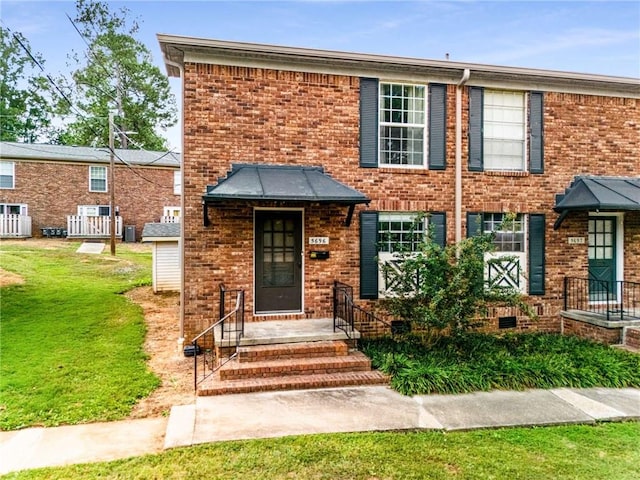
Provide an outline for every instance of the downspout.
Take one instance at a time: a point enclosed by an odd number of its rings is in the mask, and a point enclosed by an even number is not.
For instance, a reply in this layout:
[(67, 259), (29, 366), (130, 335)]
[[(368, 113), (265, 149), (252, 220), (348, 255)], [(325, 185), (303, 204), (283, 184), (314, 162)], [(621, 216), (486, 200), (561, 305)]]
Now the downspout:
[(180, 129), (181, 133), (180, 146), (180, 173), (181, 171), (180, 200), (181, 215), (180, 224), (180, 239), (179, 244), (180, 266), (180, 303), (179, 318), (180, 330), (177, 349), (179, 354), (183, 353), (185, 340), (184, 335), (184, 315), (185, 295), (184, 280), (185, 276), (184, 257), (184, 219), (185, 209), (184, 186), (184, 114), (184, 89), (185, 82), (183, 65), (169, 60), (165, 55), (164, 59), (165, 63), (178, 69), (180, 73), (181, 83), (181, 106)]
[(462, 77), (456, 86), (456, 124), (455, 147), (455, 240), (457, 246), (462, 239), (462, 91), (463, 87), (470, 77), (470, 69), (465, 68)]

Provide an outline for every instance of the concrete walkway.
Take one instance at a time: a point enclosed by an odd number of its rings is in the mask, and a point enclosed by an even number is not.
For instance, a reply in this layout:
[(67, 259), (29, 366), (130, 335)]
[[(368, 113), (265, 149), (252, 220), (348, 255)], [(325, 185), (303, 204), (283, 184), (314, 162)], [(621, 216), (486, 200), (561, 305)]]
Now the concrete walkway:
[(197, 398), (194, 404), (173, 407), (169, 417), (51, 428), (33, 428), (10, 432), (0, 432), (0, 474), (31, 468), (111, 460), (158, 452), (163, 449), (213, 442), (254, 438), (269, 438), (291, 435), (342, 432), (427, 429), (447, 431), (518, 426), (570, 424), (640, 419), (640, 389), (607, 389), (603, 388), (535, 390), (520, 392), (504, 391), (482, 392), (460, 395), (424, 395), (405, 397), (384, 386), (361, 387), (243, 394)]

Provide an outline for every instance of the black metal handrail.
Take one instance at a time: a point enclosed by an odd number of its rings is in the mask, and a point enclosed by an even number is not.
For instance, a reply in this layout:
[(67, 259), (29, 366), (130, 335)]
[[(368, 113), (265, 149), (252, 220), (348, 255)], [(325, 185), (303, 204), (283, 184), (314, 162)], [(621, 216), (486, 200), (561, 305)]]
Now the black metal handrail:
[[(244, 290), (226, 290), (222, 283), (219, 289), (220, 293), (219, 320), (210, 326), (194, 338), (191, 343), (194, 360), (194, 390), (201, 383), (212, 375), (227, 362), (236, 357), (240, 341), (244, 334)], [(229, 295), (235, 295), (235, 307), (226, 314), (226, 302), (225, 297)], [(199, 361), (201, 364), (200, 375), (198, 365)]]
[(392, 324), (378, 317), (374, 314), (355, 304), (353, 297), (353, 287), (338, 281), (334, 281), (333, 290), (333, 312), (334, 332), (338, 329), (344, 331), (348, 338), (352, 340), (356, 325), (374, 325), (378, 323), (382, 324), (385, 328), (392, 332)]
[(640, 283), (627, 281), (616, 281), (612, 282), (587, 278), (565, 277), (563, 290), (564, 302), (564, 311), (576, 310), (604, 316), (607, 321), (623, 321), (633, 319), (640, 319)]

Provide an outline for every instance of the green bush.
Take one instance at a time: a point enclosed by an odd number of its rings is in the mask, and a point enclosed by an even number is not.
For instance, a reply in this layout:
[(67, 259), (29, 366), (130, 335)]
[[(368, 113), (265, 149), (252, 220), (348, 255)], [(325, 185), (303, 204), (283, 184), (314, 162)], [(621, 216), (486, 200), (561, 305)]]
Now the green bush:
[(441, 336), (433, 344), (424, 345), (419, 337), (409, 335), (399, 339), (386, 338), (362, 341), (363, 350), (372, 360), (373, 366), (391, 376), (391, 386), (405, 395), (438, 393), (442, 394), (501, 389), (518, 390), (536, 388), (640, 387), (640, 356), (576, 337), (541, 333), (509, 334), (501, 336), (477, 333), (467, 333), (453, 336)]
[[(425, 339), (432, 339), (446, 331), (455, 334), (467, 331), (476, 325), (478, 317), (486, 313), (488, 306), (498, 304), (520, 307), (529, 317), (536, 318), (531, 309), (524, 301), (522, 294), (514, 288), (485, 283), (485, 264), (498, 260), (485, 260), (486, 254), (494, 250), (493, 235), (487, 234), (472, 237), (444, 248), (435, 242), (432, 230), (428, 236), (413, 235), (419, 239), (410, 249), (397, 252), (393, 264), (382, 262), (380, 267), (391, 288), (385, 292), (386, 297), (381, 301), (381, 306), (393, 317), (410, 322), (416, 331), (422, 332)], [(416, 225), (422, 222), (422, 215), (418, 215)], [(507, 222), (513, 217), (507, 216)]]

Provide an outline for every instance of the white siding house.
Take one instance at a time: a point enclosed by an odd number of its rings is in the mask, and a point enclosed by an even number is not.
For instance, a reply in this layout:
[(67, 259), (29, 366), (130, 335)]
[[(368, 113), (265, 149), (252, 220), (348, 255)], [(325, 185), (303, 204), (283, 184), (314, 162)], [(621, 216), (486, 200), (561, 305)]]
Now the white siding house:
[(180, 291), (180, 252), (179, 248), (180, 230), (180, 223), (147, 223), (144, 227), (142, 237), (142, 242), (148, 243), (152, 243), (152, 270), (153, 290), (155, 293), (163, 291)]

